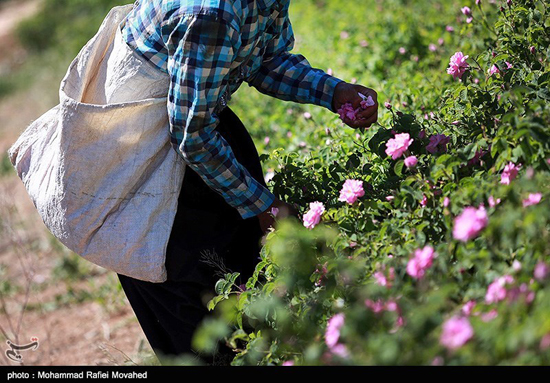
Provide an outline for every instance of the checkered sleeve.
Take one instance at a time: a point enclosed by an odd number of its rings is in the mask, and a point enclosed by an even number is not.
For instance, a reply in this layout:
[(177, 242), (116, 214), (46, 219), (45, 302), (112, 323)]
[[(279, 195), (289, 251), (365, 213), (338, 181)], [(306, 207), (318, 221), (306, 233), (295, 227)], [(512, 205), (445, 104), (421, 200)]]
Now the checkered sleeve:
[(279, 20), (282, 26), (279, 32), (274, 34), (273, 38), (267, 43), (262, 64), (257, 72), (247, 80), (248, 84), (254, 87), (263, 93), (287, 101), (292, 101), (300, 103), (307, 103), (322, 106), (334, 112), (332, 105), (334, 89), (341, 80), (326, 73), (320, 69), (312, 68), (305, 56), (290, 53), (294, 46), (294, 36), (291, 23), (288, 17), (288, 12), (285, 12)]
[(271, 192), (251, 176), (247, 169), (238, 162), (229, 144), (216, 130), (219, 120), (214, 110), (227, 85), (230, 66), (236, 55), (236, 46), (240, 41), (239, 32), (229, 24), (214, 15), (204, 14), (197, 14), (180, 19), (170, 30), (165, 42), (169, 52), (167, 67), (171, 80), (168, 98), (168, 107), (172, 145), (190, 167), (200, 175), (207, 185), (221, 195), (232, 207), (236, 208), (243, 219), (250, 218), (266, 210), (276, 198)]

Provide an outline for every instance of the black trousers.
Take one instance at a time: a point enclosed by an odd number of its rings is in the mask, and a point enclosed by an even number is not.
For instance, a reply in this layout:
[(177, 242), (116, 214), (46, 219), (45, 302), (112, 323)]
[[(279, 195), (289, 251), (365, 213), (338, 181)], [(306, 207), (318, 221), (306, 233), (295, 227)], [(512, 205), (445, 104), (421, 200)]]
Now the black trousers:
[[(187, 166), (179, 199), (177, 211), (166, 253), (167, 282), (151, 283), (118, 274), (121, 285), (151, 346), (158, 356), (174, 356), (193, 352), (191, 345), (193, 335), (198, 325), (210, 313), (206, 307), (206, 300), (214, 295), (214, 286), (223, 271), (241, 272), (240, 283), (245, 283), (252, 274), (259, 259), (262, 233), (257, 216), (245, 219), (216, 192), (207, 185), (197, 173)], [(219, 114), (220, 120), (217, 130), (230, 145), (237, 159), (250, 173), (254, 178), (266, 186), (260, 161), (254, 142), (238, 117), (227, 107)], [(202, 362), (213, 363), (213, 358), (201, 355)], [(221, 346), (221, 354), (231, 351)]]

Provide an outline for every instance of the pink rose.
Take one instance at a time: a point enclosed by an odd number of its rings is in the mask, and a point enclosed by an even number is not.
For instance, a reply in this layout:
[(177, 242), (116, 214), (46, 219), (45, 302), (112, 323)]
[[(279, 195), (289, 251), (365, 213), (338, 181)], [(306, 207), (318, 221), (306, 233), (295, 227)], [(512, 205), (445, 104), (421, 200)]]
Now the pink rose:
[(507, 295), (506, 284), (510, 284), (514, 282), (514, 278), (510, 275), (506, 275), (498, 278), (489, 285), (485, 297), (485, 301), (489, 304), (499, 302), (505, 299)]
[(478, 209), (471, 207), (465, 208), (461, 214), (454, 219), (453, 238), (463, 242), (468, 241), (476, 237), (488, 224), (488, 217), (484, 207), (481, 205)]
[(473, 310), (476, 305), (476, 302), (473, 300), (469, 301), (462, 307), (462, 313), (467, 316), (470, 316)]
[(443, 325), (443, 330), (440, 339), (440, 343), (445, 347), (451, 350), (457, 349), (461, 347), (469, 341), (474, 335), (474, 331), (468, 319), (464, 317), (459, 317), (455, 316), (447, 320)]
[(387, 155), (391, 156), (394, 160), (403, 155), (408, 148), (414, 140), (412, 139), (408, 133), (403, 133), (399, 134), (395, 134), (395, 138), (389, 140), (386, 145), (387, 147), (386, 151), (385, 151)]
[(408, 274), (412, 277), (416, 279), (421, 279), (425, 276), (425, 271), (432, 266), (433, 261), (437, 255), (432, 247), (428, 245), (421, 249), (415, 250), (414, 255), (408, 262), (406, 270)]
[(488, 71), (489, 76), (491, 76), (496, 73), (500, 73), (500, 72), (497, 66), (496, 65), (492, 65), (492, 66)]
[(449, 68), (447, 69), (447, 73), (452, 75), (454, 79), (462, 77), (465, 72), (469, 67), (469, 66), (466, 62), (469, 56), (468, 55), (464, 56), (462, 52), (456, 52), (450, 59)]
[(326, 345), (330, 348), (334, 347), (338, 342), (340, 335), (340, 330), (343, 326), (345, 321), (345, 317), (343, 313), (333, 315), (328, 321), (327, 326), (325, 333), (325, 341)]
[(304, 215), (303, 219), (303, 223), (306, 228), (311, 229), (317, 225), (320, 222), (321, 216), (325, 210), (324, 205), (320, 202), (315, 202), (310, 203), (310, 210), (306, 213)]
[(340, 192), (339, 201), (343, 201), (352, 204), (360, 197), (364, 196), (365, 193), (363, 187), (363, 181), (359, 180), (348, 179), (345, 182)]
[(543, 281), (550, 273), (550, 267), (546, 264), (540, 260), (535, 267), (534, 274), (534, 278), (539, 281)]
[(488, 322), (494, 319), (498, 316), (498, 311), (495, 309), (481, 315), (481, 320), (485, 322)]
[(410, 156), (406, 158), (405, 157), (404, 163), (407, 168), (415, 167), (417, 164), (418, 160), (416, 156)]
[(509, 162), (505, 167), (501, 175), (501, 179), (500, 183), (508, 185), (511, 181), (517, 177), (521, 165), (522, 164), (518, 165), (513, 164), (515, 163)]
[(490, 207), (494, 207), (499, 204), (500, 204), (501, 200), (500, 198), (495, 200), (493, 196), (490, 196), (488, 200), (489, 205)]
[(540, 193), (530, 193), (527, 199), (525, 199), (521, 202), (523, 202), (523, 207), (539, 204), (542, 198), (542, 194)]

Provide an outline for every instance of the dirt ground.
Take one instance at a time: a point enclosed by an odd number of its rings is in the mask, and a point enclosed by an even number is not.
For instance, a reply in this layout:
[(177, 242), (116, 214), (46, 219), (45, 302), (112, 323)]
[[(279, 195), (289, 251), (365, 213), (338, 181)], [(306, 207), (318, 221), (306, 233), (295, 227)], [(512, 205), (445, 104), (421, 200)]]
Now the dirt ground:
[[(70, 266), (60, 267), (60, 262), (73, 254), (54, 240), (42, 222), (20, 179), (11, 171), (0, 176), (0, 365), (20, 365), (8, 359), (6, 351), (10, 350), (6, 340), (22, 345), (30, 343), (32, 338), (38, 338), (38, 349), (21, 351), (22, 365), (115, 365), (143, 363), (152, 352), (128, 302), (119, 287), (116, 275), (83, 261), (75, 262), (84, 269), (82, 278), (76, 280), (60, 277), (58, 271), (70, 270)], [(50, 101), (42, 99), (38, 90), (31, 88), (0, 99), (0, 158), (6, 158), (6, 152), (26, 126), (52, 106)], [(18, 65), (25, 59), (26, 53), (14, 37), (13, 30), (19, 21), (33, 14), (40, 5), (40, 0), (15, 0), (0, 4), (0, 69), (5, 70)]]

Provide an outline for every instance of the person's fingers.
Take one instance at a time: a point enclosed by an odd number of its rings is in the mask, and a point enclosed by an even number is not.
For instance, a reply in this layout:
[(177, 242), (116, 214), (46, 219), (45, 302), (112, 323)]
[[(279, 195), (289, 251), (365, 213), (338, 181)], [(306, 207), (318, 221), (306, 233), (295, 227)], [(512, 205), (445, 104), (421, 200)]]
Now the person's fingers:
[(351, 121), (347, 124), (351, 127), (357, 129), (355, 128), (369, 127), (374, 123), (377, 121), (377, 113), (373, 113), (371, 116), (365, 119)]
[(361, 105), (361, 101), (363, 101), (363, 98), (358, 94), (354, 92), (352, 92), (352, 99), (349, 101), (353, 107), (353, 109), (356, 109), (360, 107)]
[(375, 105), (368, 107), (364, 110), (362, 110), (356, 114), (358, 120), (364, 119), (368, 119), (377, 114), (378, 112), (378, 106), (376, 103)]

